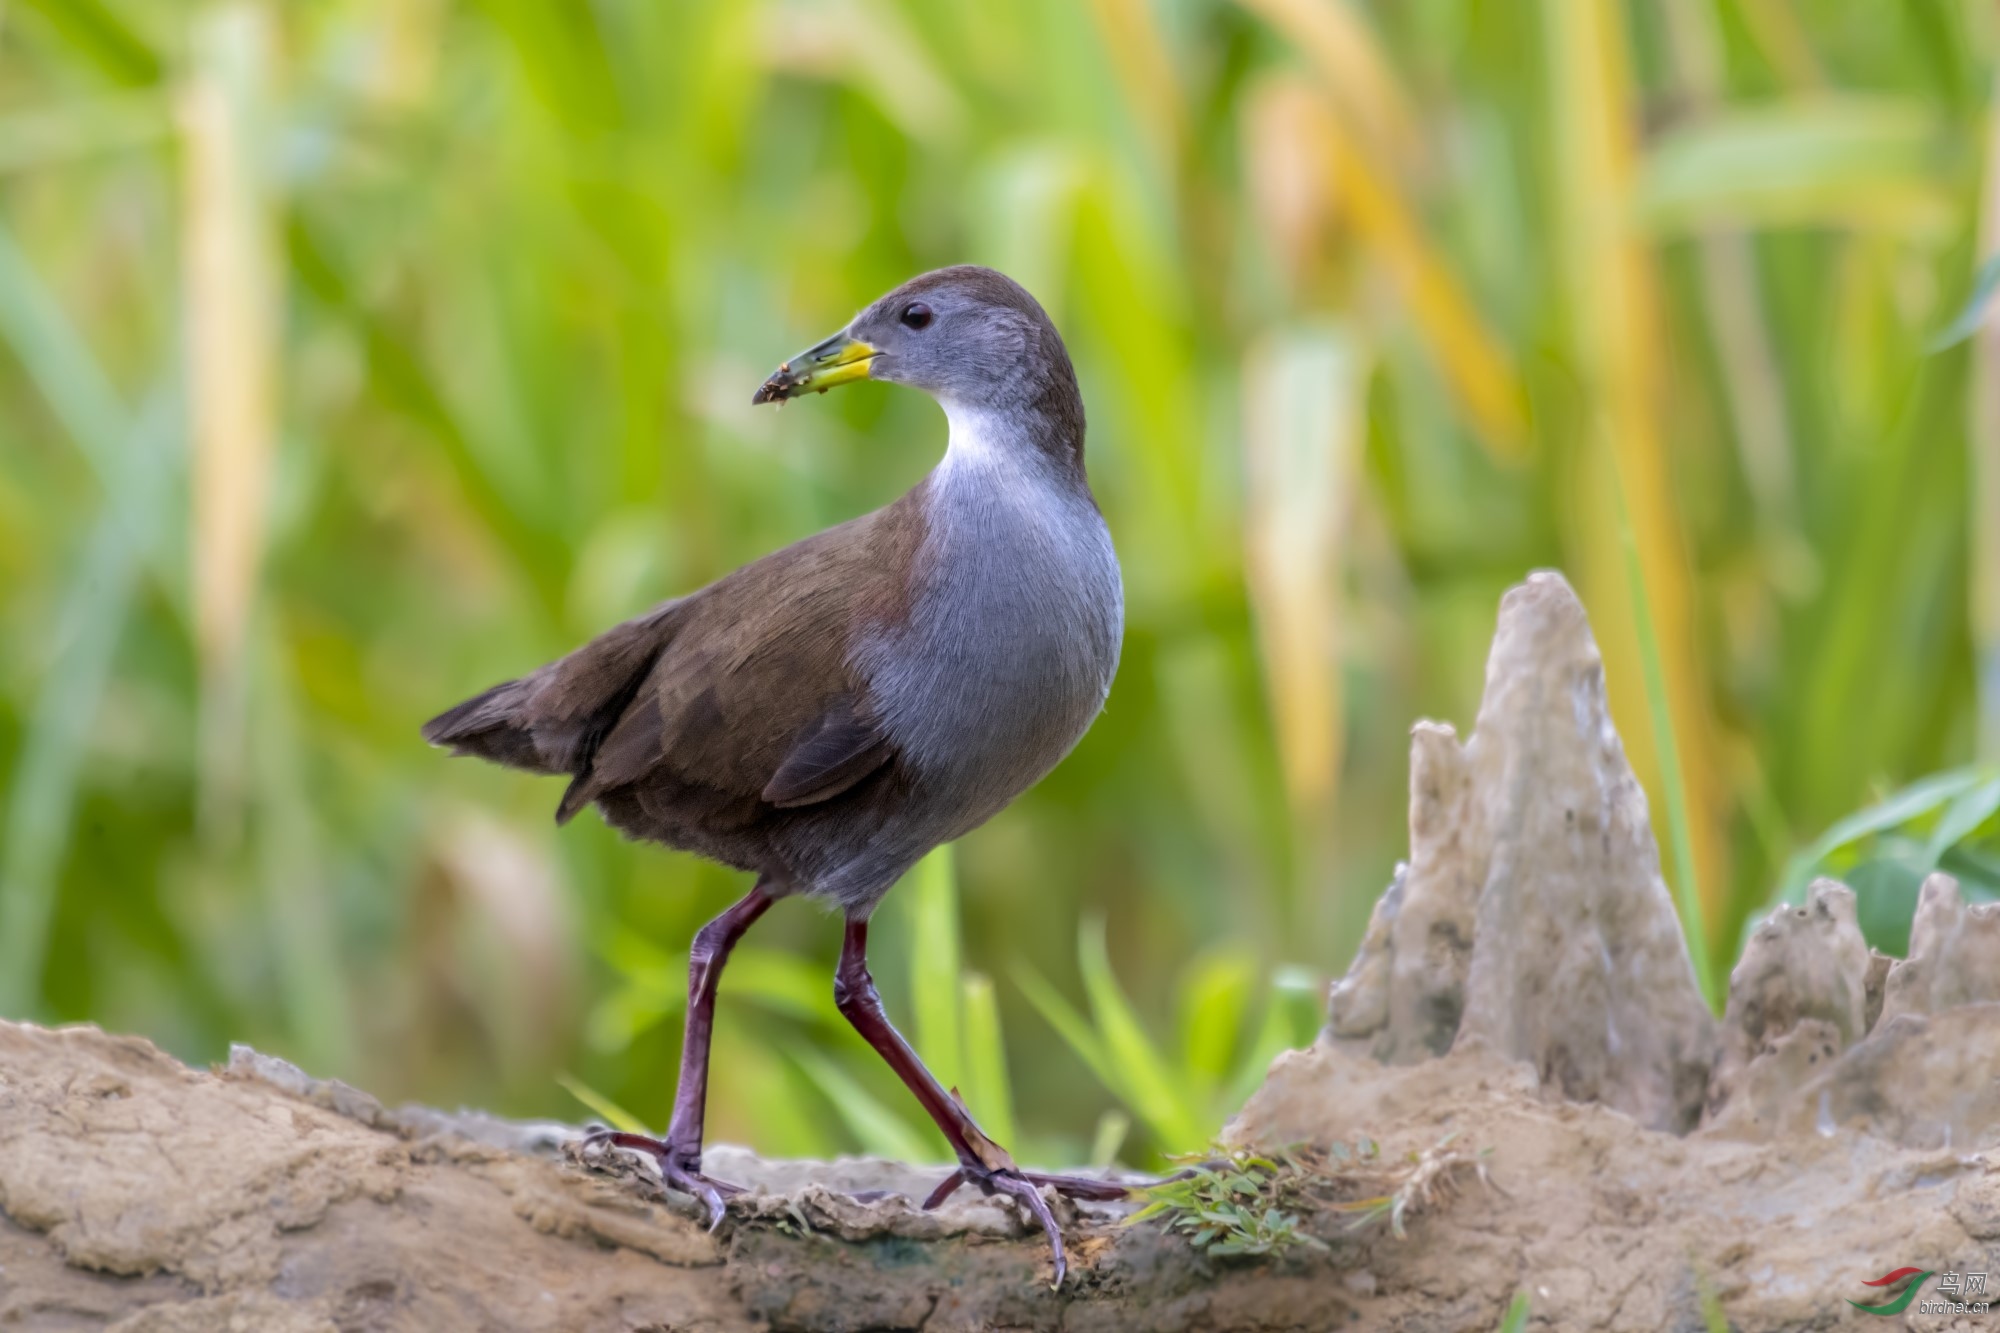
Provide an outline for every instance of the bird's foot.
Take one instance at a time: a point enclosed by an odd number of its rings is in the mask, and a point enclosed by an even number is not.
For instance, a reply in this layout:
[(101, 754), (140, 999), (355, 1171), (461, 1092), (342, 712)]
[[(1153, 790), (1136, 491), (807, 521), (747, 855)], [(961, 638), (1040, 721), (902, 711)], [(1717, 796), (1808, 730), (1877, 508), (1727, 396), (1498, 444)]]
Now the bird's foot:
[(724, 1217), (726, 1198), (745, 1192), (742, 1187), (700, 1174), (700, 1150), (687, 1151), (646, 1135), (612, 1130), (597, 1130), (586, 1136), (581, 1146), (586, 1150), (607, 1146), (645, 1154), (655, 1160), (665, 1186), (694, 1197), (703, 1206), (709, 1231), (714, 1231)]
[(1015, 1199), (1041, 1225), (1050, 1243), (1054, 1268), (1053, 1287), (1060, 1288), (1067, 1274), (1066, 1250), (1061, 1229), (1041, 1191), (1043, 1187), (1051, 1188), (1064, 1197), (1107, 1202), (1127, 1197), (1129, 1189), (1114, 1182), (1098, 1179), (1023, 1171), (1011, 1164), (997, 1168), (973, 1163), (962, 1164), (927, 1197), (922, 1206), (927, 1211), (940, 1206), (960, 1188), (970, 1183), (987, 1195), (1004, 1195)]

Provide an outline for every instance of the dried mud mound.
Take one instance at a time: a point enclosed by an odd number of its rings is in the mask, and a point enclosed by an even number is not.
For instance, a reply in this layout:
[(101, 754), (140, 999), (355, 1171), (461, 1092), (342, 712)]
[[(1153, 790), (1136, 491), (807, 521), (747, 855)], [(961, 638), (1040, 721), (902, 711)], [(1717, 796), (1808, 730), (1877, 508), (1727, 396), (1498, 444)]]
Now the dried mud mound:
[[(1368, 1299), (1351, 1302), (1355, 1319), (1314, 1326), (1492, 1331), (1508, 1293), (1529, 1292), (1532, 1328), (1590, 1330), (1704, 1329), (1704, 1295), (1737, 1331), (1899, 1327), (1853, 1310), (1847, 1300), (1881, 1301), (1863, 1282), (1906, 1265), (1977, 1272), (2000, 1270), (2000, 1167), (1989, 1154), (1944, 1148), (1912, 1149), (1855, 1131), (1812, 1132), (1753, 1143), (1706, 1130), (1684, 1137), (1643, 1127), (1623, 1112), (1545, 1099), (1533, 1069), (1469, 1042), (1442, 1059), (1388, 1068), (1324, 1045), (1284, 1056), (1230, 1131), (1250, 1141), (1283, 1142), (1382, 1133), (1385, 1155), (1419, 1152), (1445, 1139), (1486, 1149), (1493, 1191), (1470, 1187), (1456, 1202), (1421, 1219), (1404, 1245), (1379, 1244), (1367, 1272)], [(1985, 1316), (1932, 1316), (1911, 1305), (1908, 1328), (1985, 1327)]]
[(114, 1329), (126, 1333), (598, 1330), (1495, 1330), (1517, 1292), (1531, 1298), (1530, 1328), (1592, 1330), (1733, 1329), (1991, 1328), (1994, 1315), (1935, 1309), (1935, 1286), (1892, 1321), (1857, 1313), (1848, 1302), (1883, 1299), (1863, 1281), (1904, 1266), (2000, 1278), (2000, 907), (1965, 904), (1947, 876), (1926, 883), (1905, 961), (1868, 952), (1847, 890), (1826, 880), (1757, 927), (1717, 1024), (1697, 995), (1640, 793), (1604, 706), (1602, 667), (1581, 607), (1559, 576), (1538, 574), (1504, 600), (1475, 734), (1420, 723), (1411, 762), (1411, 858), (1383, 898), (1314, 1049), (1282, 1056), (1226, 1137), (1258, 1147), (1376, 1141), (1381, 1163), (1478, 1153), (1486, 1174), (1417, 1202), (1402, 1236), (1336, 1206), (1299, 1206), (1298, 1226), (1323, 1244), (1259, 1259), (1213, 1259), (1159, 1226), (1061, 1204), (1073, 1242), (1071, 1283), (1050, 1292), (1046, 1245), (1009, 1207), (963, 1194), (932, 1215), (914, 1205), (944, 1171), (874, 1161), (768, 1162), (716, 1148), (710, 1169), (754, 1187), (710, 1236), (639, 1165), (579, 1161), (573, 1128), (382, 1106), (364, 1094), (243, 1050), (222, 1071), (191, 1071), (139, 1039), (0, 1023), (0, 1330)]
[[(1834, 1327), (1857, 1319), (1847, 1300), (1884, 1301), (1862, 1283), (1903, 1266), (1995, 1276), (2000, 1232), (2000, 904), (1966, 905), (1950, 876), (1932, 875), (1921, 895), (1907, 960), (1872, 954), (1859, 934), (1852, 891), (1827, 879), (1756, 927), (1733, 974), (1720, 1027), (1702, 1004), (1660, 866), (1646, 807), (1606, 708), (1601, 660), (1582, 607), (1560, 575), (1536, 574), (1504, 598), (1475, 734), (1462, 745), (1450, 727), (1423, 722), (1413, 733), (1409, 858), (1378, 905), (1358, 957), (1331, 993), (1328, 1028), (1315, 1050), (1283, 1058), (1230, 1131), (1245, 1141), (1331, 1140), (1356, 1132), (1388, 1133), (1406, 1151), (1444, 1134), (1487, 1147), (1509, 1201), (1484, 1219), (1468, 1207), (1437, 1218), (1422, 1250), (1457, 1258), (1487, 1292), (1510, 1271), (1552, 1328), (1700, 1328), (1717, 1307), (1738, 1330)], [(1949, 1327), (1986, 1315), (1912, 1307), (1909, 1327)]]

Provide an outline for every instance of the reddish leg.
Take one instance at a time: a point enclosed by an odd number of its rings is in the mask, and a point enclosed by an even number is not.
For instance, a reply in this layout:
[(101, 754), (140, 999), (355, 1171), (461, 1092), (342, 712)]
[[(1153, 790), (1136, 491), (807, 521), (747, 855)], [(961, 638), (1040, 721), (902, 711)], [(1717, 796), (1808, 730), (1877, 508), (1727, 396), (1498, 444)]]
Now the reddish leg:
[(1017, 1199), (1042, 1224), (1053, 1250), (1056, 1286), (1060, 1286), (1067, 1269), (1062, 1234), (1038, 1188), (1048, 1184), (1067, 1196), (1104, 1200), (1123, 1198), (1128, 1191), (1113, 1182), (1021, 1172), (1007, 1152), (983, 1133), (961, 1102), (942, 1087), (887, 1018), (866, 963), (867, 921), (849, 920), (834, 988), (837, 1006), (850, 1023), (884, 1059), (915, 1096), (951, 1144), (961, 1165), (923, 1203), (926, 1209), (937, 1207), (963, 1184), (971, 1183), (987, 1194), (1001, 1193)]
[(669, 1126), (663, 1140), (639, 1134), (602, 1130), (587, 1136), (586, 1146), (605, 1143), (654, 1156), (666, 1185), (695, 1196), (705, 1207), (712, 1231), (724, 1213), (724, 1195), (739, 1192), (739, 1188), (699, 1174), (704, 1132), (706, 1092), (714, 1010), (721, 972), (734, 945), (774, 901), (760, 880), (748, 895), (707, 924), (696, 934), (690, 952), (685, 1033), (675, 1100)]

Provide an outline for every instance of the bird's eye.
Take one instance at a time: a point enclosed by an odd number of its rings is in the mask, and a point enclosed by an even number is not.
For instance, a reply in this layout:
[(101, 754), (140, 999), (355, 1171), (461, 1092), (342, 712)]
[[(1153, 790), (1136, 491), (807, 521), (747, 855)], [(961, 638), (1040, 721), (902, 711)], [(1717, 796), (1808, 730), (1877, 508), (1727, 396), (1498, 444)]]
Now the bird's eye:
[(931, 323), (933, 316), (932, 308), (921, 302), (914, 302), (905, 307), (900, 317), (902, 323), (912, 329), (923, 329)]

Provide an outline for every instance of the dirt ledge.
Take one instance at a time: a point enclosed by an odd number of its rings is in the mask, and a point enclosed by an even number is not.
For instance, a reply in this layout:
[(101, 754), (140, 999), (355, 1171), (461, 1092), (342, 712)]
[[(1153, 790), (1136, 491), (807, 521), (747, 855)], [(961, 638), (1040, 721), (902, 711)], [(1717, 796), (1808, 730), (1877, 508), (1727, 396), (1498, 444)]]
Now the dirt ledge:
[[(733, 1219), (711, 1238), (642, 1179), (590, 1171), (563, 1154), (568, 1128), (382, 1107), (364, 1094), (246, 1053), (218, 1072), (189, 1070), (141, 1039), (0, 1023), (0, 1330), (111, 1329), (121, 1333), (454, 1333), (458, 1330), (679, 1330), (1304, 1329), (1494, 1330), (1515, 1290), (1532, 1293), (1535, 1329), (1701, 1329), (1704, 1285), (1739, 1330), (1886, 1326), (1847, 1308), (1861, 1278), (1905, 1264), (2000, 1267), (2000, 1167), (1987, 1154), (1905, 1148), (1848, 1131), (1758, 1144), (1706, 1131), (1684, 1138), (1646, 1128), (1618, 1110), (1545, 1101), (1531, 1067), (1474, 1047), (1412, 1066), (1386, 1067), (1324, 1045), (1282, 1057), (1231, 1133), (1263, 1143), (1373, 1133), (1390, 1156), (1427, 1148), (1446, 1136), (1487, 1150), (1494, 1190), (1472, 1186), (1396, 1239), (1380, 1228), (1354, 1233), (1338, 1215), (1310, 1219), (1331, 1249), (1267, 1262), (1213, 1263), (1151, 1225), (1124, 1227), (1109, 1213), (1073, 1219), (1075, 1277), (1061, 1294), (1049, 1291), (1045, 1247), (1004, 1208), (981, 1200), (922, 1215), (902, 1197), (857, 1204), (847, 1190), (921, 1190), (937, 1173), (883, 1162), (768, 1163), (722, 1148), (715, 1166), (763, 1188), (756, 1219)], [(1928, 1317), (1913, 1308), (1907, 1328), (1979, 1328), (1984, 1317)]]

